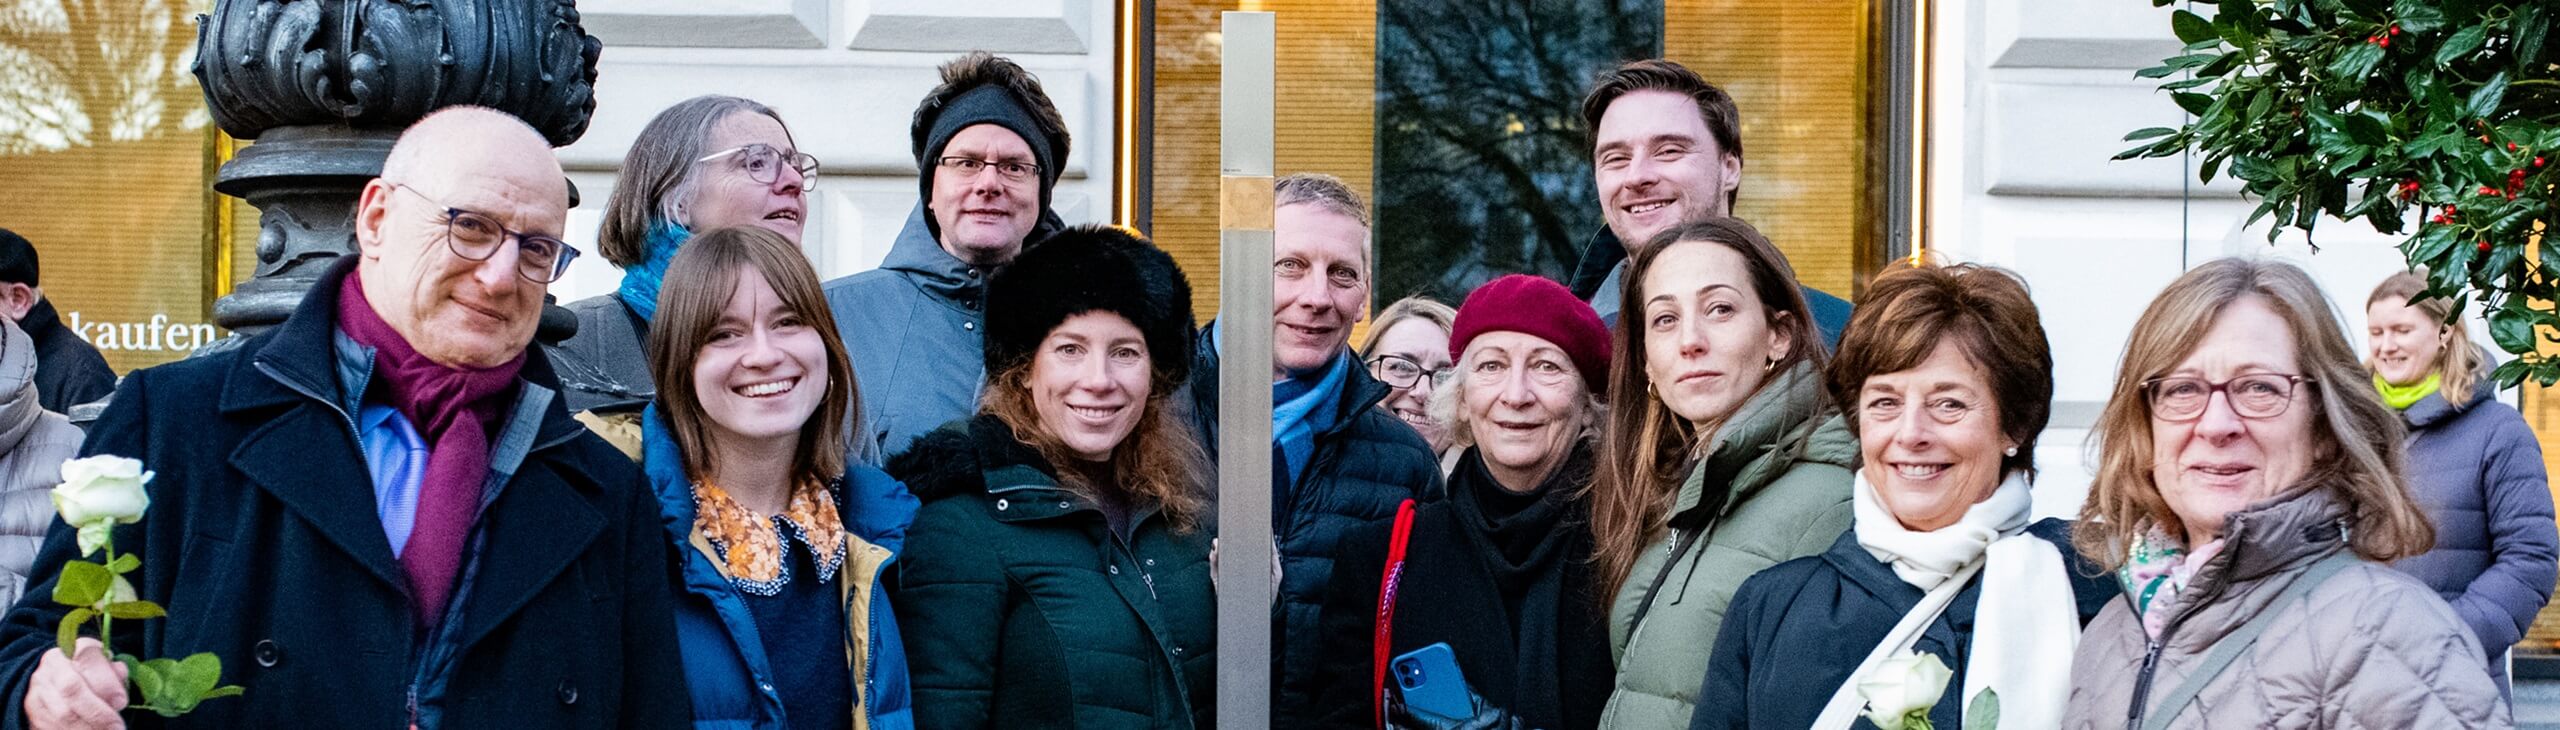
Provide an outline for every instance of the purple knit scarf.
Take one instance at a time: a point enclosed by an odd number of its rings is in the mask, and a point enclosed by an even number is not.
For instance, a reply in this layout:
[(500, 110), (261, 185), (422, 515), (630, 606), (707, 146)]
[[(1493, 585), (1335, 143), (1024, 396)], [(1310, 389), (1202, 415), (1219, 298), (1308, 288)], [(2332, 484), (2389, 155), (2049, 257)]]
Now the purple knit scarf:
[(483, 485), (490, 467), (491, 429), (526, 358), (523, 354), (501, 365), (487, 368), (455, 368), (435, 363), (417, 351), (372, 309), (362, 289), (357, 272), (344, 278), (338, 305), (338, 325), (357, 343), (375, 350), (375, 360), (366, 400), (391, 406), (410, 422), (430, 449), (415, 511), (414, 526), (400, 556), (421, 627), (436, 627), (455, 589), (468, 534), (477, 514)]

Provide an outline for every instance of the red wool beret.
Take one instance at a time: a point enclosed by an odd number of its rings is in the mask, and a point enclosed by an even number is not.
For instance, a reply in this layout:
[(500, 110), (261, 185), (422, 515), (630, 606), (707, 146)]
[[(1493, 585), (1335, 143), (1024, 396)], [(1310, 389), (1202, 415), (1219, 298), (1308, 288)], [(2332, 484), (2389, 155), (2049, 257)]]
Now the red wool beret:
[(1457, 312), (1450, 341), (1451, 360), (1460, 360), (1466, 347), (1476, 336), (1487, 332), (1510, 331), (1536, 336), (1555, 344), (1572, 361), (1593, 393), (1604, 393), (1611, 353), (1608, 331), (1592, 308), (1559, 283), (1536, 275), (1516, 274), (1496, 278), (1471, 292)]

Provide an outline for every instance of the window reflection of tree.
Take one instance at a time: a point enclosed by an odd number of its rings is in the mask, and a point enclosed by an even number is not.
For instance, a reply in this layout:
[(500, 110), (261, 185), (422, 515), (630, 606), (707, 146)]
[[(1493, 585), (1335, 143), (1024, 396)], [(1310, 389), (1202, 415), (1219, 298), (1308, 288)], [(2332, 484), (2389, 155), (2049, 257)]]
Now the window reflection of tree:
[(198, 90), (185, 70), (192, 62), (193, 44), (186, 18), (211, 0), (0, 0), (0, 156), (53, 152), (103, 143), (141, 140), (172, 127), (188, 130), (202, 129), (208, 119), (198, 99)]
[(1376, 232), (1380, 255), (1378, 302), (1422, 292), (1454, 302), (1474, 286), (1502, 273), (1529, 272), (1560, 279), (1568, 276), (1582, 245), (1601, 222), (1592, 182), (1588, 136), (1579, 119), (1579, 101), (1593, 74), (1619, 61), (1657, 55), (1662, 21), (1661, 0), (1385, 0), (1379, 4)]

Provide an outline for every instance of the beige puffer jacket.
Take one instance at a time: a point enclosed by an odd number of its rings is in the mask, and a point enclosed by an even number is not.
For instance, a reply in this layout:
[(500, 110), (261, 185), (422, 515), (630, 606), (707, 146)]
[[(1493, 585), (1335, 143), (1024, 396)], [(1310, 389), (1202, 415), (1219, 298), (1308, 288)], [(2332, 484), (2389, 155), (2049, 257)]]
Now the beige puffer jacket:
[(2370, 560), (2357, 560), (2287, 605), (2269, 605), (2314, 563), (2346, 546), (2341, 536), (2345, 509), (2328, 489), (2309, 489), (2231, 514), (2224, 535), (2229, 545), (2199, 572), (2186, 588), (2153, 608), (2171, 615), (2146, 691), (2143, 676), (2149, 644), (2129, 597), (2110, 606), (2087, 627), (2075, 658), (2066, 729), (2134, 728), (2131, 710), (2138, 697), (2151, 706), (2183, 684), (2219, 641), (2265, 610), (2277, 611), (2265, 633), (2170, 719), (2173, 728), (2512, 728), (2510, 711), (2487, 672), (2476, 640), (2447, 604), (2418, 580)]
[(56, 518), (50, 499), (50, 489), (60, 482), (60, 464), (77, 453), (84, 434), (63, 415), (42, 409), (32, 380), (36, 362), (32, 340), (14, 325), (0, 318), (0, 330), (5, 330), (5, 340), (0, 340), (0, 606), (13, 605), (30, 583), (27, 574), (40, 544)]

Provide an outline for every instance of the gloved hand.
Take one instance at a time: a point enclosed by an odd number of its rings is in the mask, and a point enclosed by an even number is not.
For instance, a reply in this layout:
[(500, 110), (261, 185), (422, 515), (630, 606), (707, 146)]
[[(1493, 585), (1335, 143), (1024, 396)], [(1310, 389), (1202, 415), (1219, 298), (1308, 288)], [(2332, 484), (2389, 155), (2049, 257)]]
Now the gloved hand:
[(1534, 730), (1503, 708), (1490, 704), (1469, 685), (1468, 696), (1473, 715), (1463, 718), (1446, 718), (1433, 713), (1407, 707), (1402, 700), (1400, 688), (1390, 692), (1388, 711), (1389, 726), (1406, 730)]

